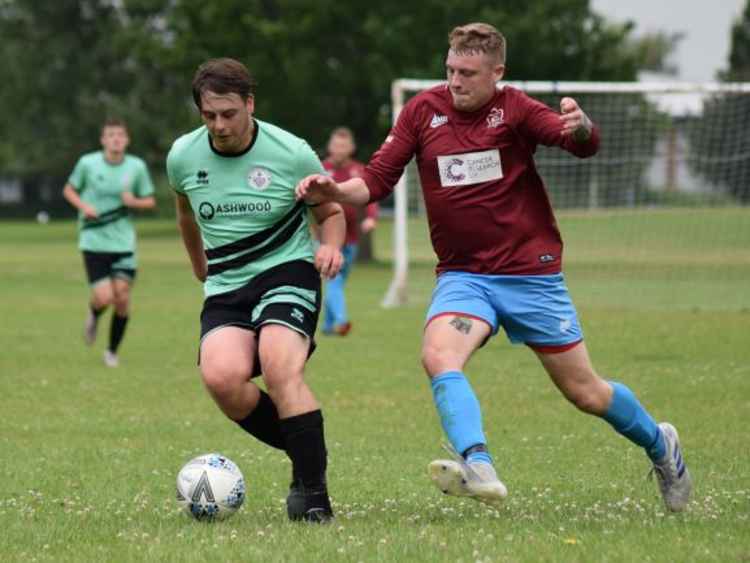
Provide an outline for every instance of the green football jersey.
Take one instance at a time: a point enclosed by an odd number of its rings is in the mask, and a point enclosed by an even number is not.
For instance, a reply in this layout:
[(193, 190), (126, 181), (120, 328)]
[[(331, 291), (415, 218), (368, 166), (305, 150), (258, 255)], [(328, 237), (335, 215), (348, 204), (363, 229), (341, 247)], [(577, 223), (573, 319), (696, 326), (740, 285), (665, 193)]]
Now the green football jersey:
[(74, 187), (83, 202), (93, 206), (98, 212), (97, 219), (86, 219), (83, 213), (79, 213), (79, 249), (96, 252), (134, 252), (136, 242), (135, 231), (127, 208), (122, 201), (122, 193), (128, 191), (137, 197), (145, 197), (153, 195), (154, 189), (147, 167), (141, 158), (126, 154), (122, 162), (115, 164), (108, 163), (102, 150), (83, 155), (78, 161), (67, 182)]
[(295, 260), (314, 261), (313, 246), (308, 224), (308, 211), (305, 203), (295, 201), (294, 188), (301, 179), (310, 174), (325, 173), (318, 157), (304, 140), (269, 123), (255, 120), (254, 137), (247, 150), (237, 156), (220, 153), (211, 146), (208, 130), (202, 127), (177, 139), (167, 156), (167, 171), (170, 183), (175, 191), (188, 197), (200, 230), (208, 262), (208, 276), (204, 286), (205, 295), (209, 296), (234, 290), (246, 284), (255, 276), (275, 266)]

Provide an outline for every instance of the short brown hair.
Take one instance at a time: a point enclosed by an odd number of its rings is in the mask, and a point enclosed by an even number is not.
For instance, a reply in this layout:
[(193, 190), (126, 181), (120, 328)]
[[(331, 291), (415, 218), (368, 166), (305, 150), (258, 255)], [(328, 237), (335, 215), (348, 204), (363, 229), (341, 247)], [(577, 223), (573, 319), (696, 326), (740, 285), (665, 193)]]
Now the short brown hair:
[(244, 101), (254, 94), (256, 83), (245, 65), (237, 60), (229, 58), (210, 59), (198, 67), (192, 82), (192, 92), (194, 101), (197, 107), (201, 109), (201, 96), (203, 92), (210, 91), (219, 94), (237, 93)]
[(455, 52), (460, 54), (464, 53), (481, 52), (496, 58), (500, 64), (505, 64), (506, 56), (506, 41), (503, 35), (493, 25), (478, 22), (456, 27), (449, 33), (449, 44), (451, 49)]
[(127, 125), (125, 121), (119, 117), (115, 117), (109, 116), (104, 121), (101, 127), (102, 132), (108, 127), (120, 127), (128, 131)]
[(343, 126), (339, 126), (334, 129), (331, 133), (331, 138), (336, 137), (343, 137), (349, 139), (355, 145), (355, 138), (353, 133), (351, 129), (347, 127)]

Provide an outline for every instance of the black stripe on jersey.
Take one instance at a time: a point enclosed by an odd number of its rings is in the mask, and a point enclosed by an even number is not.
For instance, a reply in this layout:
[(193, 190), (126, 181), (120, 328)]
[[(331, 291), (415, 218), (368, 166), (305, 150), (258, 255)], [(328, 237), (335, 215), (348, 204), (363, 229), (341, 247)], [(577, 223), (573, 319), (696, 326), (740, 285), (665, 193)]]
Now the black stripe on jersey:
[(244, 266), (280, 247), (294, 236), (295, 233), (303, 223), (304, 214), (300, 211), (278, 234), (270, 243), (266, 244), (259, 248), (223, 262), (208, 265), (208, 276), (216, 275), (232, 269), (236, 269)]
[(210, 260), (221, 258), (252, 248), (264, 242), (273, 236), (285, 223), (293, 218), (301, 210), (304, 204), (301, 200), (295, 206), (276, 223), (270, 227), (246, 237), (212, 249), (205, 250), (206, 257)]
[(84, 229), (98, 228), (114, 222), (129, 215), (129, 210), (125, 205), (101, 214), (97, 218), (89, 219), (85, 219), (81, 228)]

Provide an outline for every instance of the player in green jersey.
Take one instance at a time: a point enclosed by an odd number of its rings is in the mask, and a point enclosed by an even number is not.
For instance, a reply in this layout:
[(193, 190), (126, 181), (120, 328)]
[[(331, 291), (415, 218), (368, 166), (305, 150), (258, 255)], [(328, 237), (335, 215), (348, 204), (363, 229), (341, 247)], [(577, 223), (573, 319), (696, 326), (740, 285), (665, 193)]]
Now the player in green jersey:
[[(245, 65), (232, 59), (214, 59), (199, 66), (193, 81), (193, 96), (205, 126), (176, 139), (167, 159), (168, 178), (177, 195), (177, 220), (195, 276), (204, 283), (205, 302), (202, 310), (199, 361), (203, 382), (223, 413), (254, 437), (271, 446), (286, 451), (292, 462), (293, 476), (287, 503), (289, 519), (324, 522), (333, 518), (326, 481), (327, 457), (320, 406), (304, 379), (304, 363), (315, 348), (314, 337), (320, 306), (321, 274), (329, 278), (337, 275), (343, 260), (340, 249), (344, 242), (345, 221), (339, 204), (324, 204), (309, 209), (319, 225), (321, 244), (314, 252), (308, 222), (308, 205), (295, 201), (294, 190), (296, 183), (311, 172), (323, 172), (319, 159), (304, 140), (270, 124), (254, 118), (254, 83)], [(252, 377), (262, 374), (267, 393), (252, 381)]]
[(130, 209), (150, 209), (155, 207), (154, 188), (145, 163), (139, 158), (125, 152), (129, 143), (128, 132), (124, 121), (109, 118), (103, 125), (100, 139), (103, 150), (86, 154), (79, 159), (63, 190), (64, 198), (79, 211), (79, 247), (83, 254), (84, 262), (91, 291), (88, 314), (84, 330), (84, 341), (91, 346), (95, 340), (99, 317), (110, 304), (114, 307), (111, 323), (109, 343), (104, 355), (105, 364), (115, 368), (119, 363), (117, 353), (129, 318), (130, 290), (136, 275), (136, 237), (130, 214)]

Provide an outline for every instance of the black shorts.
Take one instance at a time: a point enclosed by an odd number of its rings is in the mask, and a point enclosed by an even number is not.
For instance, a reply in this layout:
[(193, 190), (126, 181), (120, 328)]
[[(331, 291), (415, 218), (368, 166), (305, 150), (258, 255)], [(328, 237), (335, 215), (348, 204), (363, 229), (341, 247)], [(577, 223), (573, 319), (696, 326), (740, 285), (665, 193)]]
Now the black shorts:
[(133, 252), (96, 252), (83, 250), (83, 259), (89, 283), (92, 286), (105, 279), (114, 278), (119, 278), (128, 281), (132, 284), (136, 276), (135, 257)]
[[(309, 338), (308, 359), (312, 354), (316, 346), (314, 338), (321, 304), (321, 284), (320, 275), (313, 264), (306, 261), (298, 260), (279, 265), (266, 271), (252, 279), (248, 284), (232, 291), (211, 296), (205, 300), (201, 316), (201, 342), (211, 331), (228, 326), (238, 326), (259, 333), (264, 325), (271, 324), (278, 324), (286, 326)], [(252, 377), (260, 375), (262, 370), (256, 349), (256, 354)]]

